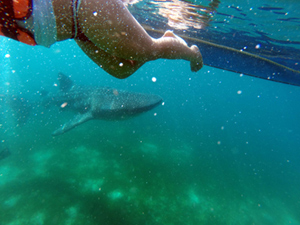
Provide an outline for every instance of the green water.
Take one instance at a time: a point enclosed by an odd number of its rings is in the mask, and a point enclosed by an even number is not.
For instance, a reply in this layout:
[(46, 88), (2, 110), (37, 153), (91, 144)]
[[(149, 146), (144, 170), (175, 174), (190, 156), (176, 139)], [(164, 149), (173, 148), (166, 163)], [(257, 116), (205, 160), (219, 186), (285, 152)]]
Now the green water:
[[(19, 92), (24, 89), (27, 97), (35, 99), (34, 93), (42, 87), (55, 91), (55, 84), (58, 71), (70, 75), (78, 83), (107, 86), (162, 95), (165, 104), (137, 117), (124, 121), (90, 121), (61, 136), (52, 137), (51, 133), (60, 125), (72, 118), (73, 114), (61, 112), (54, 108), (47, 109), (41, 108), (32, 110), (30, 118), (24, 126), (17, 126), (13, 116), (7, 106), (1, 104), (0, 130), (1, 148), (8, 147), (12, 154), (0, 162), (0, 225), (21, 224), (106, 224), (139, 224), (189, 225), (200, 224), (260, 224), (264, 225), (300, 224), (300, 182), (299, 151), (300, 131), (299, 100), (300, 88), (262, 80), (205, 67), (198, 73), (189, 73), (189, 66), (186, 62), (161, 60), (148, 63), (132, 77), (125, 80), (115, 80), (91, 63), (71, 42), (54, 45), (51, 49), (40, 48), (36, 50), (22, 45), (11, 52), (11, 66), (15, 71), (9, 77), (20, 85), (6, 87), (12, 92)], [(151, 77), (157, 77), (157, 82), (151, 82)], [(69, 47), (68, 52), (64, 47)]]

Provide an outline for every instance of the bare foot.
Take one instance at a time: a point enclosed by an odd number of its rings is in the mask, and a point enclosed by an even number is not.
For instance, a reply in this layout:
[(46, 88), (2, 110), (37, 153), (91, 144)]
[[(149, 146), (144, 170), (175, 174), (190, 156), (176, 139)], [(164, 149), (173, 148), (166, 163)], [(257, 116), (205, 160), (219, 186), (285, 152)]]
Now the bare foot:
[(190, 62), (191, 71), (194, 72), (196, 72), (200, 70), (203, 66), (203, 61), (202, 56), (200, 52), (198, 47), (196, 45), (192, 45), (190, 48), (195, 54), (195, 56)]
[(157, 39), (154, 40), (158, 46), (162, 49), (163, 54), (159, 56), (163, 58), (174, 59), (184, 59), (190, 61), (191, 71), (196, 72), (200, 70), (203, 66), (203, 62), (201, 53), (196, 45), (192, 45), (191, 47), (188, 47), (187, 43), (180, 37), (176, 35), (171, 31), (167, 30), (161, 38)]

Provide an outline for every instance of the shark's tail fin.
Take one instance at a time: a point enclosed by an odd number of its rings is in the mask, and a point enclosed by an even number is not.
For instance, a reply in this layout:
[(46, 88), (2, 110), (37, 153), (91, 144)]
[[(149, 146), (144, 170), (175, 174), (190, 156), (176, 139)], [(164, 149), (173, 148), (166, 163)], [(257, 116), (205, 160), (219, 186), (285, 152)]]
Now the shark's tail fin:
[(72, 79), (71, 81), (70, 77), (67, 76), (62, 73), (59, 73), (58, 75), (59, 87), (61, 91), (66, 92), (70, 90), (73, 86), (74, 85)]
[(44, 97), (48, 96), (49, 92), (49, 91), (43, 89), (39, 91), (39, 95), (42, 97)]

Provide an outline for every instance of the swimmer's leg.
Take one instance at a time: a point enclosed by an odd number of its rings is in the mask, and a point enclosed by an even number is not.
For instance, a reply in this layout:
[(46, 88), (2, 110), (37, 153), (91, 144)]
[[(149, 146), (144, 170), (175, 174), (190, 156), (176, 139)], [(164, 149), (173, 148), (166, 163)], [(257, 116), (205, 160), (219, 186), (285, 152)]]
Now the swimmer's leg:
[(78, 25), (85, 36), (97, 46), (109, 53), (120, 58), (135, 60), (145, 62), (159, 58), (174, 59), (184, 59), (191, 62), (191, 71), (198, 71), (203, 65), (201, 54), (197, 46), (188, 47), (188, 46), (184, 40), (175, 35), (171, 31), (167, 31), (164, 36), (158, 39), (153, 39), (135, 19), (124, 5), (121, 0), (81, 0), (80, 6), (78, 10)]
[(137, 69), (141, 67), (144, 63), (132, 60), (128, 60), (116, 57), (100, 49), (91, 42), (86, 40), (81, 40), (77, 38), (76, 37), (76, 42), (80, 48), (84, 51), (86, 55), (94, 61), (94, 62), (108, 73), (113, 76), (117, 78), (122, 79), (126, 78), (133, 74)]

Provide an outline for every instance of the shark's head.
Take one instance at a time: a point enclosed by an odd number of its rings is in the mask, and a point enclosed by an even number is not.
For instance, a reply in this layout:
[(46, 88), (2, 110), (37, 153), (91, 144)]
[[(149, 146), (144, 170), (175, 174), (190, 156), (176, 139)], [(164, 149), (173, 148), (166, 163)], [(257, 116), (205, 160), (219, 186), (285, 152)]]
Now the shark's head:
[(138, 93), (128, 92), (124, 92), (125, 97), (120, 99), (122, 99), (123, 106), (122, 107), (127, 109), (128, 111), (134, 114), (141, 113), (152, 109), (159, 105), (162, 101), (162, 98), (158, 95), (150, 94)]

